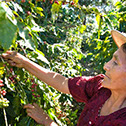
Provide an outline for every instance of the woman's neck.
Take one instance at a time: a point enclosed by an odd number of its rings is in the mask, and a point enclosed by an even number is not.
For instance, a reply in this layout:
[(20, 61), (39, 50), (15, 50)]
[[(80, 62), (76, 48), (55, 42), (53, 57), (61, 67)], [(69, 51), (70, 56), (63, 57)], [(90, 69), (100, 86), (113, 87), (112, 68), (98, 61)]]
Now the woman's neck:
[(111, 90), (111, 95), (109, 99), (108, 98), (108, 103), (112, 104), (112, 106), (120, 106), (121, 107), (126, 100), (126, 90), (125, 92), (123, 91), (119, 91)]
[(104, 104), (101, 110), (100, 115), (108, 115), (116, 111), (125, 107), (126, 107), (126, 93), (119, 92), (115, 91), (110, 91), (112, 92), (110, 97)]

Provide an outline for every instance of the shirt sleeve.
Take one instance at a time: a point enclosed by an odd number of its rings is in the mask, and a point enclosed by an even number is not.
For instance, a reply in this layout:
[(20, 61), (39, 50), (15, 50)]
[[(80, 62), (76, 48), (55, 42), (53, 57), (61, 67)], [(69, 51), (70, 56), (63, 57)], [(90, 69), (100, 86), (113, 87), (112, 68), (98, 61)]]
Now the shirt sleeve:
[(104, 76), (105, 75), (101, 74), (99, 75), (98, 75), (94, 77), (88, 77), (84, 76), (80, 77), (71, 78), (68, 80), (68, 84), (69, 90), (74, 99), (79, 102), (86, 102), (84, 103), (88, 102), (88, 101), (101, 87), (101, 81), (103, 80)]
[(126, 120), (116, 119), (118, 120), (108, 122), (108, 123), (102, 125), (105, 126), (126, 126)]
[(126, 120), (115, 120), (117, 121), (113, 122), (113, 126), (126, 126)]

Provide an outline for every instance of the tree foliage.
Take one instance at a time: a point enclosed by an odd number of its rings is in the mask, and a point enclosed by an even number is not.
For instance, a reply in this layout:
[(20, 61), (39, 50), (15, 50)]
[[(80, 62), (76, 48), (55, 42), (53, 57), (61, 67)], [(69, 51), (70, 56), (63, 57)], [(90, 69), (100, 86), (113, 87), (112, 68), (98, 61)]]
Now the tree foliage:
[[(110, 32), (113, 28), (124, 32), (126, 31), (126, 20), (125, 11), (126, 9), (124, 1), (118, 2), (114, 5), (110, 1), (98, 0), (93, 1), (91, 0), (61, 0), (57, 1), (51, 0), (18, 0), (10, 1), (0, 2), (0, 52), (1, 54), (8, 50), (13, 50), (18, 52), (40, 65), (46, 68), (59, 73), (67, 77), (70, 77), (86, 75), (95, 75), (100, 73), (104, 73), (103, 68), (104, 63), (108, 61), (111, 57), (113, 53), (117, 48), (111, 37)], [(0, 103), (1, 112), (0, 117), (0, 122), (1, 126), (5, 126), (9, 125), (20, 126), (24, 125), (27, 126), (38, 125), (32, 119), (28, 117), (23, 107), (24, 104), (36, 102), (47, 112), (52, 119), (56, 121), (59, 125), (63, 126), (68, 125), (73, 126), (77, 124), (78, 117), (84, 105), (84, 104), (76, 102), (70, 95), (66, 95), (57, 91), (51, 87), (45, 84), (29, 73), (25, 69), (10, 67), (1, 56), (0, 69), (0, 75), (1, 79), (0, 84), (0, 90), (1, 94)]]

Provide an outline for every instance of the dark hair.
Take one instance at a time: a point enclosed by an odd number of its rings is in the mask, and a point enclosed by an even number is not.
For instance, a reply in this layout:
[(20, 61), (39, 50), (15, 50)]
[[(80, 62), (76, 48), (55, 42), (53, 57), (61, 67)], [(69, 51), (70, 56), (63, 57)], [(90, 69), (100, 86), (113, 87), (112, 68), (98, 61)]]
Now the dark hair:
[(125, 54), (126, 52), (126, 43), (125, 43), (121, 46)]

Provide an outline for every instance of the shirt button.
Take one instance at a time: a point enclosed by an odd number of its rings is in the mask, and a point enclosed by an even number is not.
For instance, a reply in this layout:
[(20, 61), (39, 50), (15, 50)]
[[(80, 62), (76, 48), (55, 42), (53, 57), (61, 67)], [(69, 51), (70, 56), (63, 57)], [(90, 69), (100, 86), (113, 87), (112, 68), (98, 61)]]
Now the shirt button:
[(90, 126), (92, 123), (90, 120), (89, 122)]

